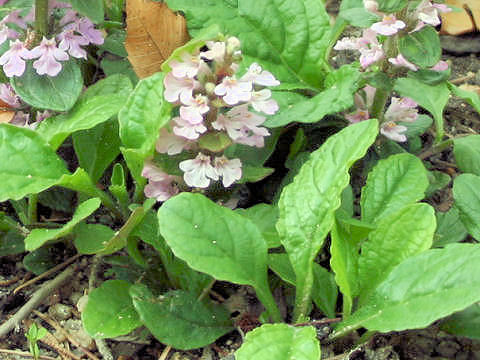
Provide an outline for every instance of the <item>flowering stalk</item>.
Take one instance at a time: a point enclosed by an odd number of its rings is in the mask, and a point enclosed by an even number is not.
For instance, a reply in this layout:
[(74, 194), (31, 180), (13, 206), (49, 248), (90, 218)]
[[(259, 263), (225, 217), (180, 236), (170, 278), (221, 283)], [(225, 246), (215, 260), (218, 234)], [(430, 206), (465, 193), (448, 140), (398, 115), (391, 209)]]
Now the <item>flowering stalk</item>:
[(48, 0), (35, 0), (35, 24), (34, 29), (35, 27), (36, 41), (47, 35), (48, 29), (48, 21), (49, 17), (48, 10)]

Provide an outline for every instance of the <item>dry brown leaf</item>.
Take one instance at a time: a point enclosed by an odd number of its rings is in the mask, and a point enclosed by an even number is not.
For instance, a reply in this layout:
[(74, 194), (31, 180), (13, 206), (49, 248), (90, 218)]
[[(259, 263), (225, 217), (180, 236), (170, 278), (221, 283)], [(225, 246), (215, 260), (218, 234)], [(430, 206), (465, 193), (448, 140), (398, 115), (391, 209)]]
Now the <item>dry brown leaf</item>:
[(126, 6), (127, 18), (127, 34), (125, 45), (128, 54), (128, 58), (133, 67), (135, 72), (139, 78), (147, 77), (160, 70), (161, 65), (177, 47), (181, 46), (189, 40), (185, 19), (180, 15), (175, 13), (168, 8), (166, 4), (147, 0), (127, 0)]
[(469, 84), (463, 84), (459, 86), (460, 89), (468, 91), (475, 92), (479, 95), (480, 95), (480, 86)]
[[(442, 34), (459, 35), (472, 32), (476, 30), (480, 30), (480, 0), (446, 0), (446, 5), (450, 5), (463, 10), (459, 12), (454, 11), (441, 14), (442, 20), (441, 32)], [(464, 8), (467, 7), (472, 16)], [(474, 21), (471, 20), (473, 16)]]
[[(0, 123), (6, 123), (10, 122), (13, 118), (15, 114), (15, 111), (7, 110), (2, 110), (4, 109), (0, 110)], [(0, 101), (0, 108), (9, 108), (9, 105), (4, 102), (1, 99)]]

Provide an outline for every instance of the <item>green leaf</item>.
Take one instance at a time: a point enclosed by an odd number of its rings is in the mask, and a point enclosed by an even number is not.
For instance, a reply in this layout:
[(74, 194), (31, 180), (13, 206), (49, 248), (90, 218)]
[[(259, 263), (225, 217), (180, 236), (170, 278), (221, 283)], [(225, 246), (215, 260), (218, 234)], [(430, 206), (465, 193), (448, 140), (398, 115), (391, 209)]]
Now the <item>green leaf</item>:
[(48, 207), (53, 210), (62, 212), (67, 214), (71, 214), (74, 210), (74, 206), (76, 202), (76, 194), (74, 191), (58, 186), (54, 186), (38, 194), (38, 202), (44, 206)]
[(91, 224), (81, 223), (75, 227), (74, 232), (75, 237), (74, 244), (80, 254), (96, 254), (100, 252), (105, 249), (105, 246), (111, 238), (115, 235), (114, 231), (110, 228), (104, 225), (98, 224)]
[(421, 30), (405, 34), (399, 38), (399, 48), (400, 52), (406, 59), (422, 68), (431, 67), (439, 62), (441, 55), (441, 47), (439, 35), (433, 27), (429, 26), (425, 26)]
[(71, 4), (73, 9), (80, 13), (82, 15), (86, 16), (93, 22), (97, 24), (103, 22), (104, 18), (104, 7), (103, 0), (64, 0)]
[(260, 327), (255, 329), (247, 334), (242, 345), (235, 354), (236, 360), (263, 360), (267, 359), (284, 360), (317, 360), (321, 358), (320, 346), (316, 334), (315, 328), (311, 326), (303, 327), (295, 327), (285, 324), (265, 324)]
[(402, 208), (406, 205), (414, 203), (422, 199), (429, 184), (427, 173), (423, 164), (416, 156), (406, 153), (393, 155), (384, 160), (380, 160), (368, 176), (366, 185), (363, 187), (361, 197), (361, 206), (362, 220), (370, 223), (374, 223), (383, 217)]
[(449, 175), (443, 172), (439, 171), (429, 171), (427, 173), (430, 184), (425, 192), (426, 197), (430, 197), (431, 196), (437, 191), (444, 188), (445, 187), (450, 183), (451, 179)]
[(465, 90), (460, 88), (456, 86), (451, 83), (447, 82), (448, 87), (452, 93), (454, 95), (463, 99), (464, 100), (473, 107), (476, 111), (480, 113), (480, 98), (478, 94), (474, 92)]
[(338, 16), (347, 21), (350, 25), (363, 28), (370, 27), (374, 22), (380, 21), (380, 17), (366, 10), (364, 5), (363, 0), (342, 0), (340, 6), (340, 11)]
[[(283, 189), (279, 202), (280, 216), (277, 226), (281, 241), (288, 253), (297, 278), (297, 309), (301, 306), (303, 310), (295, 316), (296, 321), (307, 314), (303, 313), (307, 308), (313, 280), (312, 263), (323, 243), (334, 222), (335, 211), (340, 205), (342, 192), (349, 182), (349, 168), (357, 160), (363, 156), (378, 134), (378, 122), (374, 119), (349, 126), (331, 137), (317, 150), (311, 154), (309, 159), (302, 167), (292, 182)], [(357, 139), (354, 143), (350, 139)]]
[(132, 84), (129, 78), (122, 74), (115, 74), (106, 77), (96, 82), (90, 86), (82, 93), (81, 98), (83, 100), (97, 96), (113, 94), (122, 95), (128, 97), (133, 89)]
[(55, 266), (64, 260), (58, 258), (55, 254), (55, 249), (51, 246), (48, 245), (27, 254), (23, 259), (23, 264), (25, 268), (29, 271), (33, 272), (35, 275), (39, 275), (47, 271)]
[(6, 233), (0, 232), (0, 256), (6, 256), (19, 254), (25, 251), (24, 241), (24, 237), (16, 230), (8, 230)]
[(140, 319), (133, 305), (132, 299), (129, 294), (129, 289), (133, 286), (129, 283), (122, 280), (108, 280), (99, 287), (89, 293), (87, 305), (82, 313), (82, 321), (85, 331), (92, 337), (97, 339), (110, 338), (127, 334), (141, 325)]
[(217, 23), (225, 34), (238, 37), (242, 44), (242, 54), (248, 64), (256, 62), (269, 71), (285, 85), (294, 85), (300, 87), (320, 87), (326, 71), (329, 67), (325, 57), (329, 43), (330, 31), (329, 17), (326, 12), (322, 3), (315, 0), (291, 0), (287, 2), (280, 2), (276, 0), (267, 0), (260, 2), (253, 0), (234, 1), (228, 0), (221, 0), (213, 2), (209, 0), (168, 0), (167, 4), (173, 11), (181, 11), (185, 14), (190, 34), (195, 37), (200, 30)]
[(218, 338), (233, 330), (229, 314), (224, 308), (206, 301), (198, 301), (194, 295), (184, 291), (171, 291), (158, 297), (154, 296), (146, 286), (138, 284), (129, 289), (135, 307), (144, 325), (150, 330), (157, 340), (178, 349), (187, 350), (198, 348), (211, 344)]
[(57, 149), (69, 135), (76, 131), (90, 129), (101, 123), (105, 122), (118, 113), (121, 107), (124, 105), (127, 98), (123, 92), (118, 94), (112, 94), (89, 97), (80, 100), (68, 113), (55, 116), (47, 119), (41, 123), (37, 130), (51, 145), (53, 149)]
[(0, 202), (10, 199), (18, 200), (29, 194), (38, 193), (56, 184), (63, 175), (68, 173), (64, 163), (48, 145), (40, 135), (30, 129), (22, 128), (7, 124), (0, 124), (0, 184)]
[(39, 76), (29, 62), (25, 72), (21, 77), (12, 77), (10, 82), (16, 92), (25, 102), (34, 107), (42, 109), (47, 109), (57, 111), (68, 111), (75, 103), (81, 92), (83, 84), (83, 78), (79, 67), (74, 61), (62, 62), (62, 71), (54, 77), (46, 76)]
[(335, 275), (335, 280), (343, 296), (343, 316), (346, 318), (351, 312), (353, 302), (353, 298), (359, 293), (358, 284), (358, 269), (359, 245), (351, 235), (349, 227), (343, 225), (338, 221), (336, 221), (331, 231), (331, 235), (330, 254), (331, 252), (330, 265)]
[[(135, 194), (143, 200), (143, 189), (147, 181), (148, 180), (141, 175), (144, 166), (145, 154), (143, 154), (141, 150), (137, 149), (129, 149), (122, 147), (120, 149), (131, 175), (135, 182)], [(135, 197), (134, 197), (138, 201), (142, 201)]]
[(428, 85), (437, 85), (446, 81), (450, 78), (451, 74), (451, 67), (446, 70), (442, 71), (437, 71), (429, 69), (419, 69), (416, 71), (409, 71), (407, 75), (409, 77), (415, 79)]
[[(335, 317), (336, 302), (338, 294), (337, 288), (333, 274), (329, 272), (324, 268), (315, 262), (313, 265), (314, 279), (314, 283), (312, 291), (312, 298), (316, 305), (327, 317), (331, 318)], [(269, 267), (284, 281), (294, 286), (296, 281), (294, 272), (287, 254), (283, 253), (273, 253), (268, 255), (269, 263)]]
[(111, 185), (109, 186), (109, 190), (114, 197), (118, 200), (120, 206), (127, 207), (129, 203), (129, 196), (125, 179), (125, 175), (123, 167), (120, 163), (116, 163), (113, 168), (111, 179)]
[(257, 295), (272, 316), (278, 316), (275, 320), (279, 322), (279, 314), (275, 314), (278, 310), (275, 305), (267, 282), (267, 245), (257, 226), (247, 218), (229, 209), (216, 204), (201, 194), (194, 194), (184, 192), (166, 201), (160, 208), (158, 212), (159, 225), (161, 234), (176, 256), (185, 261), (194, 269), (208, 274), (219, 280), (228, 281), (239, 284), (251, 285), (255, 288)]
[(275, 225), (278, 219), (278, 207), (271, 205), (261, 203), (263, 204), (258, 204), (249, 208), (245, 209), (238, 208), (234, 211), (250, 219), (258, 227), (267, 243), (268, 248), (273, 248), (281, 246), (279, 236), (277, 231)]
[(266, 122), (266, 126), (271, 127), (277, 127), (286, 125), (293, 122), (309, 123), (318, 122), (326, 115), (336, 113), (350, 107), (354, 104), (353, 100), (353, 96), (359, 86), (359, 81), (361, 75), (357, 68), (349, 65), (344, 65), (339, 69), (328, 74), (325, 80), (325, 90), (311, 98), (296, 102), (295, 104), (284, 109), (280, 109), (278, 113), (270, 117)]
[(480, 135), (470, 135), (465, 137), (454, 139), (454, 154), (456, 163), (461, 171), (474, 174), (480, 176)]
[(248, 165), (244, 165), (243, 167), (242, 165), (242, 175), (241, 179), (236, 183), (239, 183), (256, 182), (261, 180), (267, 177), (273, 173), (275, 169), (266, 167), (257, 167)]
[(424, 108), (431, 113), (435, 121), (436, 131), (436, 140), (439, 141), (443, 138), (444, 133), (443, 116), (443, 111), (448, 101), (450, 92), (446, 84), (442, 83), (434, 86), (425, 84), (415, 79), (409, 78), (400, 78), (396, 80), (394, 89), (402, 96), (411, 98)]
[(139, 81), (139, 77), (135, 73), (131, 64), (127, 58), (116, 60), (112, 60), (108, 58), (104, 58), (101, 62), (101, 67), (107, 77), (118, 74), (123, 74), (127, 76), (131, 81), (134, 85)]
[(120, 140), (118, 134), (118, 122), (115, 120), (111, 120), (100, 124), (91, 129), (77, 132), (73, 134), (73, 141), (74, 147), (80, 166), (87, 171), (93, 182), (97, 182), (110, 164), (117, 156), (120, 152)]
[(468, 231), (477, 241), (480, 241), (480, 176), (469, 174), (462, 174), (454, 179), (453, 188), (453, 195), (456, 207), (460, 213), (460, 218)]
[(336, 338), (360, 327), (364, 327), (371, 331), (389, 332), (426, 327), (434, 321), (467, 307), (480, 300), (480, 277), (471, 275), (480, 272), (480, 246), (472, 244), (452, 244), (443, 249), (432, 249), (408, 259), (395, 268), (377, 288), (366, 304), (345, 321), (339, 324), (332, 338)]
[(407, 0), (377, 0), (379, 10), (386, 13), (391, 13), (399, 11), (403, 9), (407, 4)]
[(398, 122), (398, 124), (407, 127), (407, 129), (404, 133), (407, 137), (408, 138), (410, 139), (416, 136), (419, 136), (426, 132), (431, 126), (433, 122), (432, 118), (430, 116), (420, 114), (414, 122)]
[(467, 231), (464, 226), (460, 219), (459, 212), (455, 207), (444, 213), (442, 212), (436, 212), (437, 222), (437, 228), (434, 237), (434, 247), (442, 247), (448, 244), (463, 241), (467, 235)]
[(226, 133), (220, 132), (215, 133), (208, 133), (202, 136), (198, 140), (198, 145), (201, 149), (205, 149), (209, 151), (216, 152), (220, 152), (224, 150), (233, 143), (232, 141)]
[(111, 53), (120, 57), (126, 58), (128, 55), (124, 45), (126, 38), (126, 31), (122, 29), (111, 29), (108, 34), (105, 38), (103, 44), (98, 46), (100, 50), (102, 50)]
[(125, 148), (133, 149), (137, 149), (145, 158), (152, 153), (161, 128), (167, 124), (170, 119), (171, 106), (163, 97), (163, 73), (157, 73), (149, 77), (140, 80), (125, 105), (121, 110), (118, 116), (120, 127), (120, 137)]
[[(276, 100), (279, 106), (279, 111), (283, 111), (291, 108), (299, 102), (306, 101), (310, 98), (292, 91), (277, 91), (272, 89), (272, 98)], [(269, 128), (273, 128), (283, 126), (281, 125), (276, 125), (275, 117), (268, 116), (266, 120), (263, 125)], [(265, 139), (268, 141), (269, 138)]]
[(440, 325), (442, 330), (454, 335), (459, 336), (467, 337), (473, 339), (480, 340), (480, 304), (478, 303), (472, 305), (464, 310), (456, 313), (452, 315), (445, 321)]
[(94, 198), (84, 202), (78, 206), (71, 220), (62, 227), (58, 229), (33, 229), (25, 239), (25, 247), (27, 251), (32, 251), (40, 247), (47, 242), (63, 237), (71, 233), (76, 225), (89, 216), (100, 207), (100, 199)]
[(436, 220), (433, 208), (430, 205), (423, 203), (406, 206), (402, 209), (398, 211), (382, 217), (378, 222), (377, 228), (370, 233), (367, 240), (362, 245), (361, 250), (361, 254), (358, 261), (358, 270), (360, 286), (360, 293), (361, 301), (364, 301), (376, 286), (384, 280), (393, 268), (404, 260), (410, 257), (426, 250), (431, 247), (436, 226)]

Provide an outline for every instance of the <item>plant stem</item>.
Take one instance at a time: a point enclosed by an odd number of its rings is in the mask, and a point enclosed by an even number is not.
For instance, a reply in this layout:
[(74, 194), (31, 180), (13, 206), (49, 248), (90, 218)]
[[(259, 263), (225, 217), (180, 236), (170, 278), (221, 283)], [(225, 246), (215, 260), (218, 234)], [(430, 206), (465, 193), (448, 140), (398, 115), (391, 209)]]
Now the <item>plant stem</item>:
[(259, 299), (264, 306), (270, 317), (273, 322), (278, 323), (283, 322), (280, 312), (271, 292), (267, 284), (267, 291), (263, 291), (260, 287), (255, 287), (256, 294)]
[(427, 150), (421, 153), (419, 156), (420, 159), (423, 160), (433, 155), (446, 149), (452, 145), (453, 145), (454, 141), (454, 139), (448, 139), (446, 140), (441, 142)]
[(49, 18), (48, 13), (48, 0), (35, 0), (35, 23), (34, 27), (36, 35), (37, 40), (41, 39), (43, 36), (47, 36), (48, 30), (48, 22)]
[(311, 295), (313, 284), (313, 267), (311, 262), (310, 264), (307, 273), (303, 278), (298, 280), (298, 274), (297, 277), (295, 301), (294, 316), (293, 314), (294, 323), (297, 323), (306, 321), (308, 309), (311, 303)]
[(371, 118), (375, 118), (379, 120), (379, 123), (382, 123), (383, 119), (383, 111), (387, 100), (389, 95), (389, 91), (382, 89), (377, 89), (375, 93), (375, 95), (371, 110)]
[(27, 218), (28, 216), (28, 223), (27, 225), (38, 222), (37, 212), (38, 194), (31, 194), (29, 197), (27, 212), (28, 210)]

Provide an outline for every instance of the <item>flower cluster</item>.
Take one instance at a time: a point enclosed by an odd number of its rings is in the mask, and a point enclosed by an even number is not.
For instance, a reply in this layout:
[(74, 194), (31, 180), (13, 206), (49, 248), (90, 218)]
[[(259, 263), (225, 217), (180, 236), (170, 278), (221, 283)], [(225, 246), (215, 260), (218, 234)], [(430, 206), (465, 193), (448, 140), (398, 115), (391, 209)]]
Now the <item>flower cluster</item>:
[[(167, 127), (162, 129), (155, 148), (159, 153), (174, 155), (187, 151), (193, 157), (179, 163), (178, 167), (184, 173), (183, 180), (188, 187), (207, 188), (214, 181), (220, 180), (226, 189), (242, 178), (242, 164), (239, 158), (230, 159), (224, 154), (224, 150), (233, 143), (256, 147), (264, 147), (264, 137), (269, 135), (268, 130), (261, 126), (267, 118), (258, 113), (270, 115), (275, 114), (279, 106), (271, 97), (271, 91), (263, 87), (279, 85), (279, 81), (269, 72), (256, 63), (251, 64), (245, 74), (239, 75), (241, 56), (239, 39), (230, 36), (223, 41), (208, 41), (204, 47), (191, 52), (186, 51), (168, 64), (171, 70), (164, 78), (164, 96), (167, 101), (175, 105), (174, 110), (178, 115), (173, 118)], [(159, 169), (152, 171), (152, 163), (147, 163), (142, 174), (150, 180), (145, 190), (146, 196), (154, 197), (163, 202), (168, 194), (173, 196), (172, 183), (178, 183), (179, 179), (166, 174)], [(209, 146), (208, 139), (222, 139), (223, 146)]]
[(7, 77), (20, 76), (24, 73), (27, 60), (34, 60), (33, 67), (39, 75), (55, 76), (61, 71), (62, 67), (60, 62), (67, 61), (70, 57), (87, 59), (87, 53), (82, 47), (90, 44), (101, 45), (104, 41), (102, 33), (98, 30), (94, 28), (94, 24), (87, 17), (80, 17), (75, 11), (68, 9), (71, 5), (54, 1), (51, 8), (67, 8), (65, 14), (60, 20), (58, 24), (60, 28), (58, 35), (48, 38), (44, 37), (38, 46), (29, 49), (29, 41), (20, 39), (27, 37), (10, 28), (11, 25), (16, 25), (17, 27), (26, 31), (29, 22), (33, 21), (33, 11), (23, 17), (20, 16), (20, 11), (16, 10), (10, 13), (0, 21), (0, 45), (9, 40), (10, 48), (0, 58), (0, 63)]
[[(400, 142), (405, 142), (407, 138), (404, 133), (407, 129), (407, 127), (398, 124), (398, 122), (406, 122), (410, 123), (415, 121), (418, 117), (417, 103), (411, 99), (407, 97), (400, 98), (392, 97), (391, 102), (384, 115), (384, 121), (381, 126), (380, 133), (392, 140)], [(356, 111), (345, 116), (352, 124), (360, 121), (369, 119), (370, 117), (369, 111), (373, 103), (376, 90), (373, 86), (367, 85), (360, 91), (356, 93), (354, 99), (355, 99)]]
[[(451, 11), (451, 9), (442, 4), (437, 4), (433, 3), (429, 0), (422, 0), (420, 4), (412, 9), (408, 9), (404, 20), (397, 19), (396, 14), (386, 14), (379, 11), (377, 2), (373, 0), (364, 0), (364, 5), (367, 10), (374, 13), (382, 18), (382, 20), (371, 25), (370, 28), (364, 30), (361, 38), (347, 37), (338, 41), (334, 48), (336, 50), (355, 50), (360, 52), (360, 65), (365, 69), (381, 60), (385, 58), (385, 52), (382, 44), (377, 40), (377, 35), (392, 36), (396, 34), (401, 30), (408, 30), (411, 28), (406, 24), (412, 24), (411, 33), (419, 30), (427, 24), (434, 26), (440, 24), (439, 13)], [(389, 58), (388, 61), (394, 65), (406, 67), (415, 72), (418, 68), (409, 62), (400, 54), (395, 58)], [(442, 63), (439, 67), (444, 66)]]

